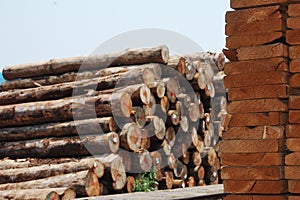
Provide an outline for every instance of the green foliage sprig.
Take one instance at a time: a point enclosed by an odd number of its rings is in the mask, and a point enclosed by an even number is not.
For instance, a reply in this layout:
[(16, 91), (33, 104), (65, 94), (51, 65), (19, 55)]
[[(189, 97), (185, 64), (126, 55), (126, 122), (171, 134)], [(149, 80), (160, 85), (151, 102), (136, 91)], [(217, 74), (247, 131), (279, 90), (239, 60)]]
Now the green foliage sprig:
[(159, 184), (156, 180), (156, 172), (153, 170), (149, 171), (151, 172), (146, 172), (140, 175), (139, 176), (136, 180), (135, 183), (134, 191), (137, 192), (144, 192), (153, 191), (157, 189)]

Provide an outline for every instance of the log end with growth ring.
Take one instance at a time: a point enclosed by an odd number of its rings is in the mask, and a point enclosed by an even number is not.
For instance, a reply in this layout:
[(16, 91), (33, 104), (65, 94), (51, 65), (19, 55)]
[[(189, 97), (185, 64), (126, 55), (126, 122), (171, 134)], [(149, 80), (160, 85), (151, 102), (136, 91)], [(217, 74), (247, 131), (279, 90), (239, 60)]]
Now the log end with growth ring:
[(119, 135), (117, 133), (113, 132), (112, 132), (108, 134), (109, 138), (109, 147), (111, 151), (111, 152), (116, 153), (118, 151), (120, 143), (119, 139)]

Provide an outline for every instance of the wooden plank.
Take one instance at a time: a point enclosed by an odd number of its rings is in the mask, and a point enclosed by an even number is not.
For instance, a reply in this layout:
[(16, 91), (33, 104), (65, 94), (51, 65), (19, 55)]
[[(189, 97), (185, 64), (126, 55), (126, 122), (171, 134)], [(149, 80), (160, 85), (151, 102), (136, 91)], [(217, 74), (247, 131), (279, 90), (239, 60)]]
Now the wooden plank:
[(225, 88), (231, 88), (238, 87), (251, 86), (272, 85), (279, 84), (288, 83), (288, 73), (284, 72), (276, 71), (271, 71), (269, 72), (265, 72), (246, 74), (241, 74), (229, 75), (224, 77), (224, 84)]
[(289, 122), (292, 123), (300, 123), (300, 110), (290, 110), (289, 113)]
[(255, 21), (248, 23), (243, 23), (245, 22), (239, 23), (234, 23), (226, 24), (225, 27), (225, 33), (227, 36), (236, 35), (243, 35), (246, 33), (251, 32), (252, 34), (263, 33), (272, 32), (276, 32), (285, 31), (286, 27), (285, 26), (285, 22), (283, 19), (279, 18), (276, 18), (272, 19), (268, 19), (262, 20), (257, 22)]
[(300, 29), (300, 17), (289, 17), (287, 20), (287, 27), (291, 29)]
[(286, 39), (287, 43), (291, 44), (292, 45), (299, 45), (300, 43), (300, 30), (287, 30), (286, 35)]
[(273, 139), (268, 139), (264, 140), (222, 140), (218, 142), (220, 142), (220, 146), (219, 146), (221, 154), (222, 153), (277, 153), (282, 151), (283, 149), (283, 145), (281, 140)]
[[(287, 192), (287, 181), (283, 180), (277, 181), (244, 181), (224, 180), (223, 185), (224, 183), (224, 191), (228, 193), (249, 194), (281, 194)], [(254, 200), (254, 198), (251, 198), (251, 200)], [(264, 199), (266, 198), (261, 198)]]
[[(292, 109), (300, 109), (300, 96), (290, 96), (289, 101), (289, 108)], [(298, 78), (300, 78), (299, 76)]]
[[(211, 198), (216, 199), (215, 195), (220, 195), (221, 197), (224, 193), (224, 189), (222, 184), (217, 185), (200, 186), (194, 187), (189, 187), (177, 189), (163, 190), (159, 190), (147, 192), (139, 192), (123, 194), (105, 195), (96, 197), (97, 199), (102, 200), (122, 199), (126, 200), (127, 199), (138, 199), (149, 200), (158, 199), (156, 200), (163, 199), (206, 199)], [(87, 200), (87, 198), (79, 198), (76, 200)]]
[(286, 128), (286, 136), (291, 138), (295, 138), (300, 137), (300, 125), (287, 125)]
[(288, 150), (293, 151), (300, 151), (300, 144), (299, 146), (300, 142), (300, 138), (288, 138), (286, 141), (286, 143)]
[(293, 152), (285, 156), (285, 165), (299, 165), (300, 161), (300, 152)]
[[(281, 43), (274, 43), (276, 44), (264, 45), (252, 47), (244, 47), (237, 49), (237, 53), (238, 60), (251, 60), (267, 58), (280, 57), (288, 57), (288, 48), (285, 44)], [(291, 47), (290, 50), (291, 52)]]
[(300, 180), (289, 180), (288, 183), (288, 189), (290, 193), (295, 193), (300, 194)]
[(292, 60), (290, 63), (290, 72), (294, 73), (299, 72), (300, 72), (300, 59), (294, 59), (296, 60)]
[(223, 49), (222, 51), (228, 60), (232, 62), (237, 61), (237, 53), (236, 49)]
[(290, 79), (290, 87), (296, 88), (300, 88), (300, 73), (295, 73), (297, 74), (293, 74)]
[(288, 179), (294, 179), (298, 180), (296, 179), (300, 180), (300, 166), (285, 166), (285, 178)]
[(244, 139), (258, 139), (256, 140), (263, 139), (276, 139), (283, 138), (284, 136), (284, 127), (280, 126), (259, 126), (254, 128), (242, 127), (233, 127), (231, 128), (223, 134), (223, 139), (227, 140)]
[(255, 99), (274, 98), (287, 98), (288, 94), (288, 89), (287, 85), (283, 84), (278, 84), (280, 85), (274, 85), (254, 86), (248, 87), (230, 88), (228, 91), (229, 99), (232, 101), (238, 100)]
[(258, 21), (266, 19), (275, 19), (282, 18), (282, 16), (279, 11), (284, 9), (281, 6), (277, 5), (274, 6), (271, 6), (254, 8), (238, 10), (233, 11), (229, 11), (226, 13), (225, 20), (226, 23), (248, 23), (256, 21)]
[(300, 57), (300, 45), (296, 46), (293, 46), (289, 47), (289, 57), (292, 59), (299, 59)]
[(277, 99), (260, 99), (258, 100), (252, 100), (238, 101), (234, 101), (229, 104), (227, 108), (227, 112), (231, 114), (234, 113), (252, 113), (269, 112), (273, 112), (280, 111), (284, 112), (288, 110), (288, 108), (287, 103), (285, 103)]
[(270, 195), (266, 194), (258, 195), (238, 195), (234, 194), (236, 195), (229, 195), (225, 196), (224, 200), (286, 200), (287, 198), (286, 196), (282, 195)]
[(225, 65), (224, 72), (226, 75), (241, 74), (255, 73), (259, 72), (278, 71), (288, 71), (289, 68), (286, 60), (287, 59), (278, 57), (279, 58), (272, 58), (256, 60), (246, 61), (231, 62), (227, 62)]
[(227, 166), (225, 165), (232, 166), (278, 166), (283, 164), (284, 162), (284, 154), (276, 153), (223, 153), (220, 155), (221, 159), (222, 166)]
[(295, 16), (300, 16), (300, 4), (290, 4), (288, 7), (288, 15), (292, 17)]
[(274, 5), (279, 5), (277, 4), (283, 5), (287, 4), (288, 0), (250, 0), (252, 1), (246, 0), (231, 0), (230, 2), (231, 8), (236, 9), (246, 8), (253, 7), (261, 6)]
[[(286, 122), (287, 121), (286, 116), (284, 113), (276, 112), (267, 112), (265, 113), (240, 113), (232, 114), (231, 119), (229, 123), (229, 127), (235, 127), (254, 126), (273, 125), (277, 126), (278, 125), (284, 125)], [(300, 119), (300, 113), (298, 113), (299, 117), (299, 121)]]
[(224, 180), (279, 180), (284, 179), (284, 171), (283, 167), (279, 166), (272, 166), (268, 167), (254, 166), (248, 167), (234, 166), (224, 166), (222, 169), (221, 174), (221, 178)]
[(258, 33), (256, 34), (251, 32), (251, 34), (235, 35), (230, 36), (226, 38), (226, 47), (229, 48), (236, 48), (253, 46), (264, 45), (280, 39), (280, 38), (284, 37), (284, 33), (282, 32), (276, 32)]

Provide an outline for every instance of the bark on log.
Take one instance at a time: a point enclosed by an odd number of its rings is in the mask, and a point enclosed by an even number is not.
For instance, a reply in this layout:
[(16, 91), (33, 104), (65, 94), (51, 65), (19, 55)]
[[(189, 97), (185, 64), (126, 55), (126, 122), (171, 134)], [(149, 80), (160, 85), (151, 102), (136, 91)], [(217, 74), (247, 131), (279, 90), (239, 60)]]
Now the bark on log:
[(115, 122), (112, 117), (105, 117), (103, 118), (90, 119), (82, 120), (78, 120), (69, 122), (45, 124), (29, 126), (21, 127), (14, 127), (4, 128), (0, 129), (0, 141), (14, 141), (35, 139), (49, 137), (76, 136), (79, 132), (81, 135), (86, 134), (98, 134), (118, 131)]
[[(74, 188), (78, 196), (84, 196), (88, 195), (89, 197), (88, 191), (94, 191), (98, 189), (99, 188), (100, 190), (99, 184), (99, 182), (94, 182), (93, 184), (89, 184), (91, 183), (88, 179), (93, 172), (86, 170), (87, 171), (82, 171), (75, 173), (61, 175), (35, 180), (17, 183), (13, 183), (1, 184), (0, 186), (0, 190), (11, 190), (32, 189), (40, 189), (53, 188), (66, 187), (70, 187), (70, 186)], [(100, 191), (99, 192), (98, 196), (100, 193)]]
[(105, 94), (97, 96), (91, 97), (81, 97), (74, 98), (49, 101), (28, 103), (14, 105), (2, 106), (0, 108), (0, 127), (4, 127), (26, 125), (32, 125), (44, 123), (53, 122), (69, 121), (74, 119), (78, 120), (80, 119), (95, 118), (95, 116), (102, 117), (115, 115), (116, 116), (124, 116), (129, 117), (131, 112), (132, 107), (130, 95), (127, 93), (114, 93), (113, 95)]
[[(160, 78), (159, 73), (161, 67), (157, 64), (152, 64), (148, 64), (130, 67), (127, 71), (116, 70), (112, 75), (96, 77), (89, 79), (80, 80), (79, 78), (73, 82), (69, 82), (52, 85), (45, 86), (41, 86), (37, 88), (33, 88), (11, 91), (4, 92), (0, 93), (0, 105), (14, 104), (21, 103), (37, 101), (58, 99), (66, 97), (82, 95), (87, 93), (89, 91), (111, 89), (116, 87), (121, 88), (129, 85), (145, 83), (150, 84), (155, 81), (155, 72), (157, 72), (158, 79)], [(136, 90), (140, 88), (134, 88), (134, 90), (126, 89), (131, 91), (132, 90), (131, 95)], [(146, 69), (151, 71), (147, 74), (145, 74)], [(143, 100), (142, 96), (141, 94), (141, 99)], [(151, 99), (146, 99), (149, 101)], [(117, 72), (122, 71), (119, 73)]]
[(16, 190), (12, 190), (0, 191), (0, 197), (4, 199), (17, 200), (45, 200), (49, 199), (54, 200), (60, 200), (60, 196), (58, 195), (62, 195), (67, 188), (66, 187), (62, 187), (60, 188), (56, 188), (36, 189), (28, 189)]
[(158, 63), (167, 64), (169, 57), (169, 52), (167, 46), (160, 46), (158, 47), (149, 48), (133, 49), (128, 49), (120, 52), (108, 54), (98, 55), (94, 55), (86, 57), (79, 57), (58, 59), (54, 59), (49, 61), (36, 63), (24, 64), (7, 67), (5, 67), (3, 71), (3, 75), (7, 81), (8, 80), (22, 78), (34, 77), (47, 75), (60, 74), (68, 72), (98, 69), (102, 67), (111, 67), (116, 66), (140, 64), (149, 63)]
[[(10, 183), (21, 182), (40, 179), (62, 174), (73, 173), (86, 170), (93, 169), (95, 173), (99, 171), (104, 171), (104, 166), (100, 160), (100, 162), (95, 158), (84, 158), (86, 159), (82, 159), (77, 162), (70, 162), (58, 164), (48, 164), (37, 166), (26, 168), (11, 169), (1, 170), (0, 173), (0, 184), (6, 183)], [(99, 176), (103, 175), (103, 173), (99, 173), (98, 177), (101, 178)]]
[(66, 189), (61, 197), (61, 200), (72, 200), (76, 198), (76, 192), (73, 188), (70, 188)]
[(80, 137), (56, 138), (52, 138), (32, 140), (15, 142), (2, 142), (0, 146), (0, 152), (1, 158), (5, 157), (16, 158), (37, 157), (41, 158), (58, 157), (74, 157), (100, 154), (105, 153), (117, 152), (119, 145), (119, 138), (118, 134), (113, 132), (98, 136), (86, 136)]
[(125, 124), (120, 134), (120, 148), (129, 151), (137, 151), (141, 147), (142, 133), (141, 129), (134, 123), (127, 123), (129, 124)]

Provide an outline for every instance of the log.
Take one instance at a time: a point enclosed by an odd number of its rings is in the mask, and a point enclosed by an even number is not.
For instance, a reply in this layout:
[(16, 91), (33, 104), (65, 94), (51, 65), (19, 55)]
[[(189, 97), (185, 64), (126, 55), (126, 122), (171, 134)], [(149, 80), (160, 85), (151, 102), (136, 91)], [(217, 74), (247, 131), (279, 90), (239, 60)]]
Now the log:
[(112, 116), (112, 114), (115, 116), (122, 116), (129, 117), (132, 109), (131, 99), (129, 93), (114, 93), (113, 95), (105, 94), (97, 96), (92, 97), (72, 98), (64, 100), (58, 100), (39, 102), (28, 103), (13, 105), (4, 106), (0, 107), (0, 127), (16, 126), (25, 125), (34, 125), (43, 123), (54, 122), (69, 121), (75, 119), (91, 118), (95, 118), (95, 116), (101, 117)]
[[(157, 64), (146, 64), (144, 65), (129, 67), (127, 71), (123, 70), (123, 71), (120, 70), (113, 74), (112, 75), (96, 77), (90, 79), (86, 79), (80, 80), (79, 77), (76, 81), (57, 84), (54, 85), (42, 86), (35, 88), (24, 89), (20, 90), (10, 91), (0, 93), (0, 105), (14, 104), (21, 103), (46, 100), (51, 100), (58, 99), (66, 97), (74, 96), (78, 96), (84, 94), (90, 90), (102, 90), (116, 88), (123, 88), (126, 86), (135, 84), (137, 86), (130, 89), (126, 87), (123, 91), (126, 89), (131, 95), (140, 88), (138, 84), (144, 83), (144, 82), (149, 84), (154, 82), (155, 71), (160, 71), (160, 66)], [(147, 70), (151, 70), (147, 75), (143, 72)], [(141, 99), (145, 101), (151, 99), (145, 99), (141, 94)], [(111, 92), (114, 92), (120, 89), (115, 89)], [(138, 97), (139, 93), (135, 96)], [(118, 73), (120, 71), (123, 73)], [(159, 75), (158, 79), (161, 77)]]
[(178, 160), (177, 159), (176, 165), (173, 171), (175, 176), (178, 178), (182, 179), (180, 180), (184, 180), (188, 177), (188, 173), (187, 166)]
[(100, 179), (99, 179), (102, 184), (103, 182), (104, 187), (105, 187), (110, 191), (118, 191), (122, 190), (125, 186), (126, 185), (126, 181), (127, 175), (126, 177), (125, 167), (123, 163), (122, 159), (119, 155), (115, 154), (116, 155), (111, 154), (101, 160), (104, 163), (105, 167), (105, 171), (104, 176)]
[(129, 124), (125, 124), (120, 134), (120, 148), (124, 150), (131, 151), (137, 151), (141, 147), (142, 133), (141, 129), (134, 123), (127, 123)]
[(132, 176), (128, 176), (126, 179), (126, 190), (129, 194), (130, 193), (134, 192), (135, 186), (135, 178)]
[(72, 188), (67, 188), (64, 192), (61, 198), (61, 200), (71, 200), (76, 198), (76, 191)]
[(184, 75), (186, 72), (186, 62), (184, 57), (180, 56), (171, 56), (168, 61), (167, 65), (170, 67), (172, 67), (176, 69), (180, 74)]
[(51, 138), (31, 140), (15, 142), (2, 142), (0, 146), (0, 152), (1, 158), (5, 157), (16, 158), (37, 157), (41, 158), (58, 157), (73, 157), (93, 155), (97, 154), (106, 153), (117, 152), (119, 145), (119, 138), (118, 134), (113, 132), (98, 136), (67, 137), (63, 138)]
[(286, 5), (288, 1), (286, 0), (258, 0), (254, 1), (240, 0), (232, 0), (230, 4), (231, 8), (235, 9), (239, 9), (255, 7), (261, 7), (271, 5)]
[(6, 67), (3, 70), (3, 75), (6, 80), (21, 78), (25, 78), (41, 76), (48, 75), (60, 74), (68, 72), (72, 72), (88, 70), (98, 69), (102, 67), (109, 67), (127, 65), (133, 65), (149, 63), (156, 63), (167, 64), (169, 57), (169, 52), (167, 46), (160, 46), (158, 47), (149, 48), (133, 49), (127, 49), (123, 51), (115, 53), (109, 54), (98, 55), (94, 55), (86, 57), (79, 57), (58, 59), (54, 59), (49, 61), (36, 63), (24, 64)]
[(57, 164), (71, 162), (78, 162), (79, 160), (75, 158), (54, 158), (56, 159), (51, 158), (43, 159), (32, 158), (18, 159), (14, 160), (7, 158), (3, 158), (5, 159), (0, 160), (0, 170), (12, 169), (25, 168), (43, 165), (46, 164)]
[(192, 187), (196, 186), (196, 182), (194, 177), (193, 176), (189, 176), (188, 180), (187, 181), (187, 185), (188, 187)]
[(1, 198), (5, 199), (16, 200), (49, 200), (47, 199), (56, 200), (60, 200), (60, 196), (58, 195), (61, 195), (69, 188), (63, 187), (59, 188), (55, 188), (37, 189), (28, 189), (16, 190), (12, 190), (0, 191), (0, 194)]
[(92, 172), (87, 170), (85, 171), (80, 171), (80, 172), (61, 175), (35, 180), (17, 183), (13, 183), (1, 184), (0, 186), (0, 190), (11, 190), (32, 189), (40, 189), (53, 188), (66, 187), (70, 187), (70, 186), (74, 188), (78, 196), (78, 197), (83, 196), (90, 196), (89, 192), (96, 193), (100, 194), (100, 189), (98, 180), (92, 184), (90, 180), (88, 180), (88, 179), (93, 176), (89, 175), (94, 173)]
[(152, 159), (151, 155), (148, 150), (142, 149), (135, 153), (132, 153), (131, 156), (132, 163), (134, 163), (136, 164), (132, 166), (132, 170), (131, 171), (132, 173), (136, 173), (149, 172), (152, 166)]
[(96, 175), (100, 178), (103, 176), (104, 168), (104, 164), (99, 160), (95, 158), (85, 158), (79, 160), (75, 162), (70, 162), (58, 164), (47, 164), (26, 168), (11, 169), (1, 170), (0, 173), (0, 184), (6, 183), (10, 183), (21, 182), (40, 179), (62, 174), (73, 173), (86, 170), (93, 169)]
[(14, 141), (35, 139), (48, 137), (52, 137), (73, 136), (78, 135), (78, 132), (83, 135), (84, 134), (95, 134), (113, 132), (117, 131), (117, 128), (115, 122), (112, 117), (105, 117), (103, 118), (89, 119), (58, 123), (43, 124), (30, 126), (18, 127), (14, 127), (4, 128), (0, 129), (0, 141)]

